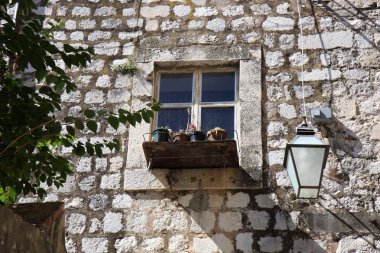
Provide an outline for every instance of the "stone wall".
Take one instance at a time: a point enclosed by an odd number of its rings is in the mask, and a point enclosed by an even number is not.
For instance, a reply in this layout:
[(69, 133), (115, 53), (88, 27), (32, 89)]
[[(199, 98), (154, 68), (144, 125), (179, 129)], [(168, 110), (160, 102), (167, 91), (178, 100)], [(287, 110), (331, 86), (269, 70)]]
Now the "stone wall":
[[(66, 208), (67, 252), (336, 252), (377, 252), (376, 247), (380, 247), (379, 234), (380, 188), (380, 164), (379, 160), (380, 120), (380, 76), (379, 67), (380, 22), (377, 2), (344, 0), (330, 1), (301, 1), (301, 20), (298, 16), (296, 1), (200, 0), (142, 0), (141, 7), (139, 1), (119, 0), (92, 0), (74, 1), (56, 0), (46, 7), (38, 10), (42, 14), (63, 19), (66, 25), (54, 35), (57, 43), (64, 42), (94, 46), (96, 54), (90, 68), (72, 70), (72, 75), (79, 85), (80, 90), (62, 97), (66, 107), (64, 113), (75, 115), (83, 108), (137, 109), (151, 99), (156, 61), (187, 61), (212, 60), (214, 50), (195, 59), (185, 59), (180, 53), (192, 47), (199, 49), (220, 48), (226, 54), (240, 48), (252, 49), (251, 59), (260, 61), (259, 78), (252, 81), (262, 92), (246, 105), (255, 105), (256, 116), (241, 118), (241, 122), (261, 133), (256, 143), (242, 150), (241, 157), (253, 156), (247, 170), (255, 180), (254, 187), (243, 190), (241, 186), (216, 190), (207, 183), (198, 189), (172, 189), (162, 178), (168, 178), (165, 170), (151, 172), (146, 169), (141, 156), (141, 134), (143, 130), (149, 131), (150, 126), (145, 124), (136, 129), (128, 126), (115, 131), (100, 121), (101, 131), (96, 137), (88, 133), (87, 138), (120, 137), (124, 146), (118, 154), (108, 153), (102, 158), (88, 157), (73, 160), (77, 170), (68, 180), (64, 188), (51, 191), (44, 201), (64, 200)], [(323, 106), (331, 106), (335, 115), (334, 122), (326, 128), (332, 145), (323, 181), (321, 197), (317, 201), (295, 200), (286, 172), (282, 167), (285, 144), (293, 136), (302, 114), (302, 76), (305, 82), (305, 96), (307, 109)], [(116, 74), (110, 66), (128, 57), (136, 58), (140, 71), (133, 77)], [(24, 197), (21, 202), (36, 201), (36, 198)], [(237, 59), (242, 60), (240, 56), (221, 60)], [(300, 36), (302, 23), (304, 37)], [(302, 45), (306, 53), (301, 54)]]

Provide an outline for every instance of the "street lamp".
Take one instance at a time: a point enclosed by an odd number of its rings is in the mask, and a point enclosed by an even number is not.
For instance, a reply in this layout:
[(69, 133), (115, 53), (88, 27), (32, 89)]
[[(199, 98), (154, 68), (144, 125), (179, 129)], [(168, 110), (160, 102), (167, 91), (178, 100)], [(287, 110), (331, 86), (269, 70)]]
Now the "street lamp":
[(297, 132), (295, 137), (291, 142), (286, 145), (285, 156), (283, 165), (287, 170), (289, 177), (297, 197), (298, 198), (318, 198), (323, 172), (325, 167), (330, 145), (327, 139), (322, 137), (319, 133), (316, 132), (316, 129), (308, 127), (306, 122), (297, 128)]

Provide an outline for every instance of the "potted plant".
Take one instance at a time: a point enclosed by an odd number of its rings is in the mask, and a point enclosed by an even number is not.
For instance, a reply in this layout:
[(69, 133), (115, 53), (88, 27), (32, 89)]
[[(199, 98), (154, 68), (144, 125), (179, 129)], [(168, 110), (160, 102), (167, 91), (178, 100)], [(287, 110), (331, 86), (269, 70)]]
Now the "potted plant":
[(171, 139), (171, 135), (170, 137), (171, 130), (167, 127), (158, 127), (160, 128), (156, 128), (153, 132), (153, 142), (169, 142)]
[(202, 132), (201, 131), (197, 131), (195, 125), (192, 123), (188, 123), (186, 131), (186, 133), (190, 139), (191, 142), (204, 141), (206, 139), (206, 135)]
[(228, 139), (228, 135), (224, 128), (223, 129), (219, 127), (215, 127), (207, 132), (207, 139), (210, 141), (219, 141), (226, 140)]
[(183, 129), (179, 130), (178, 132), (174, 132), (172, 136), (173, 142), (188, 142), (190, 138), (189, 137)]

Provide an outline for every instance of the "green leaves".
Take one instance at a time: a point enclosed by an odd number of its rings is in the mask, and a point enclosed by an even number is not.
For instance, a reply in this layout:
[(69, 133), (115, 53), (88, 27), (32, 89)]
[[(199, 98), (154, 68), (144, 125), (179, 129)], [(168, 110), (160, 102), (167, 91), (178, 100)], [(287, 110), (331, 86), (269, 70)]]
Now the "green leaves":
[(94, 133), (98, 132), (97, 131), (97, 127), (98, 127), (96, 122), (92, 120), (88, 120), (86, 124), (88, 129), (92, 131)]
[[(72, 149), (72, 154), (79, 156), (103, 156), (104, 150), (118, 151), (121, 145), (118, 139), (98, 141), (98, 137), (92, 138), (109, 125), (117, 130), (121, 124), (134, 126), (142, 121), (150, 122), (155, 111), (159, 110), (159, 103), (154, 101), (146, 108), (133, 112), (121, 109), (116, 113), (96, 108), (86, 108), (76, 116), (62, 115), (62, 110), (66, 104), (62, 104), (61, 97), (62, 92), (76, 91), (77, 87), (68, 74), (71, 67), (84, 67), (89, 64), (95, 49), (64, 45), (58, 48), (52, 42), (53, 32), (61, 29), (62, 21), (49, 21), (51, 28), (43, 29), (42, 17), (34, 15), (32, 9), (37, 7), (32, 0), (17, 0), (20, 9), (17, 19), (22, 25), (17, 28), (12, 17), (6, 11), (9, 4), (14, 4), (16, 0), (9, 1), (0, 0), (0, 17), (2, 24), (0, 31), (0, 88), (0, 196), (0, 203), (12, 203), (18, 194), (25, 193), (33, 193), (42, 198), (47, 192), (39, 185), (46, 182), (48, 186), (62, 187), (68, 174), (72, 172), (71, 164), (67, 156), (59, 155), (62, 148)], [(16, 74), (25, 70), (31, 66), (34, 68), (34, 73), (38, 81), (44, 84), (35, 88), (27, 87), (17, 78)], [(63, 61), (65, 66), (56, 63), (57, 59)], [(130, 70), (136, 71), (136, 66), (131, 66)]]
[(119, 118), (118, 118), (114, 116), (109, 116), (108, 121), (111, 126), (116, 130), (118, 129), (120, 121)]

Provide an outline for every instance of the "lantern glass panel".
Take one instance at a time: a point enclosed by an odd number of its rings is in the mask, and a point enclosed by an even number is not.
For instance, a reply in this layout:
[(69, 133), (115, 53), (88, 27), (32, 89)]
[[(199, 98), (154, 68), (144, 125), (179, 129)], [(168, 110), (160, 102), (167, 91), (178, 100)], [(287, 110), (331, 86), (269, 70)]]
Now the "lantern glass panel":
[(322, 171), (323, 161), (324, 163), (325, 147), (291, 147), (294, 157), (295, 163), (299, 178), (301, 187), (304, 186), (314, 186), (319, 187), (320, 178)]
[(299, 198), (318, 198), (318, 189), (309, 189), (301, 188), (300, 193)]
[(299, 184), (299, 183), (297, 179), (295, 168), (291, 157), (290, 149), (287, 150), (288, 154), (287, 157), (287, 162), (286, 166), (288, 174), (289, 177), (293, 187), (296, 193), (298, 194)]

